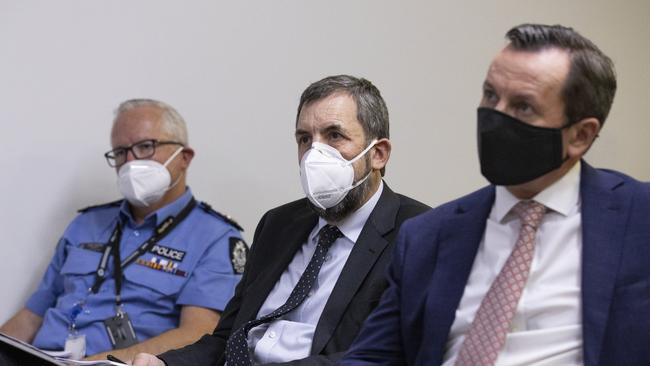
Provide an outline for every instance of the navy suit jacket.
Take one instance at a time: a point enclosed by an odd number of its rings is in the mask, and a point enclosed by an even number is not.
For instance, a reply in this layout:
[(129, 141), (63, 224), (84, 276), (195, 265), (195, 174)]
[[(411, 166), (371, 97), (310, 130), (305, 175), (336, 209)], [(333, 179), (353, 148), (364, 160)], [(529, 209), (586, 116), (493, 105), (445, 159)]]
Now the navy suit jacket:
[[(442, 364), (448, 335), (473, 264), (495, 197), (495, 187), (489, 186), (469, 195), (436, 208), (405, 222), (398, 235), (394, 256), (388, 270), (389, 285), (378, 306), (370, 316), (341, 365), (422, 365), (433, 366)], [(586, 366), (650, 366), (650, 184), (638, 182), (618, 172), (595, 169), (583, 162), (580, 189), (582, 208), (582, 285), (581, 283), (584, 362)]]

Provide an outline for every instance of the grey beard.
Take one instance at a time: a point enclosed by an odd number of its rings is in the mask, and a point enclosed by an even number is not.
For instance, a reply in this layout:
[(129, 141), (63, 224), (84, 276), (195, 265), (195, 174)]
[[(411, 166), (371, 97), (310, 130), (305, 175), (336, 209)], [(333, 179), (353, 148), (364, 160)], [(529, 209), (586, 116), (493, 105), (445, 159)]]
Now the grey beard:
[(311, 201), (308, 201), (311, 208), (314, 211), (322, 218), (328, 222), (339, 222), (355, 211), (360, 207), (363, 200), (367, 195), (370, 192), (372, 179), (369, 176), (363, 183), (349, 191), (342, 201), (332, 207), (327, 209), (323, 209), (314, 205)]

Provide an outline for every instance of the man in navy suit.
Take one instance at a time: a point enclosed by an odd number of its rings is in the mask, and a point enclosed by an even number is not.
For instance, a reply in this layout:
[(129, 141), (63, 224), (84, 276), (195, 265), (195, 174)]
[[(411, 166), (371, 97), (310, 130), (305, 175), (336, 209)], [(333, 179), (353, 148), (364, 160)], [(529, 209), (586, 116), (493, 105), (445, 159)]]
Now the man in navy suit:
[(594, 169), (581, 159), (598, 135), (609, 112), (617, 86), (612, 61), (591, 42), (569, 27), (523, 24), (507, 32), (508, 45), (495, 57), (487, 72), (478, 113), (478, 147), (482, 174), (493, 184), (407, 221), (402, 227), (388, 274), (389, 287), (340, 365), (436, 365), (453, 366), (516, 365), (536, 366), (605, 365), (650, 366), (650, 186), (615, 171)]

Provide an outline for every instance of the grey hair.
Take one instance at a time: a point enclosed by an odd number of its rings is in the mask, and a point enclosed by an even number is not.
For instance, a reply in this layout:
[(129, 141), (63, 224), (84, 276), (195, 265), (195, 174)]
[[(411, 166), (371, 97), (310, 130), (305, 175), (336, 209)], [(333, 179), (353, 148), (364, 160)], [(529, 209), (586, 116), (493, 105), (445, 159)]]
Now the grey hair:
[(357, 104), (357, 119), (360, 121), (366, 135), (367, 142), (373, 139), (389, 138), (389, 120), (387, 107), (378, 89), (369, 81), (363, 78), (358, 78), (348, 75), (338, 75), (334, 76), (330, 76), (313, 83), (302, 93), (297, 111), (296, 119), (296, 123), (303, 107), (310, 104), (315, 101), (323, 99), (338, 92), (342, 92), (351, 96)]
[(121, 103), (115, 111), (114, 116), (113, 124), (122, 113), (140, 107), (152, 107), (160, 109), (162, 112), (162, 127), (163, 131), (176, 141), (187, 147), (189, 143), (187, 129), (185, 121), (181, 115), (170, 105), (161, 101), (150, 99), (130, 99)]
[[(348, 75), (336, 75), (324, 78), (311, 84), (304, 91), (301, 96), (296, 115), (296, 125), (297, 125), (301, 110), (306, 106), (316, 101), (321, 100), (336, 93), (345, 93), (351, 96), (355, 102), (357, 107), (357, 118), (361, 124), (365, 134), (367, 144), (374, 139), (389, 138), (389, 117), (386, 104), (379, 90), (368, 80)], [(381, 168), (381, 175), (384, 176), (385, 172), (385, 168)]]

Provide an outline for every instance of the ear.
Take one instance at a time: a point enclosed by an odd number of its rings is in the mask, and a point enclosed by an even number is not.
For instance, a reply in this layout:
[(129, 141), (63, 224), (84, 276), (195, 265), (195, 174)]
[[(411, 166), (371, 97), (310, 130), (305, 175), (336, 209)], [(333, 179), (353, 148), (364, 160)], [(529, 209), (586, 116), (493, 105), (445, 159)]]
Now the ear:
[(376, 142), (371, 152), (371, 165), (373, 170), (380, 170), (385, 167), (389, 159), (392, 147), (390, 140), (386, 138), (382, 138)]
[(180, 152), (181, 158), (181, 165), (183, 169), (187, 169), (189, 166), (195, 154), (194, 150), (193, 149), (189, 147), (185, 147), (181, 153)]
[(567, 139), (566, 143), (568, 156), (572, 158), (575, 157), (582, 157), (589, 149), (600, 131), (601, 125), (597, 118), (586, 118), (569, 127)]

